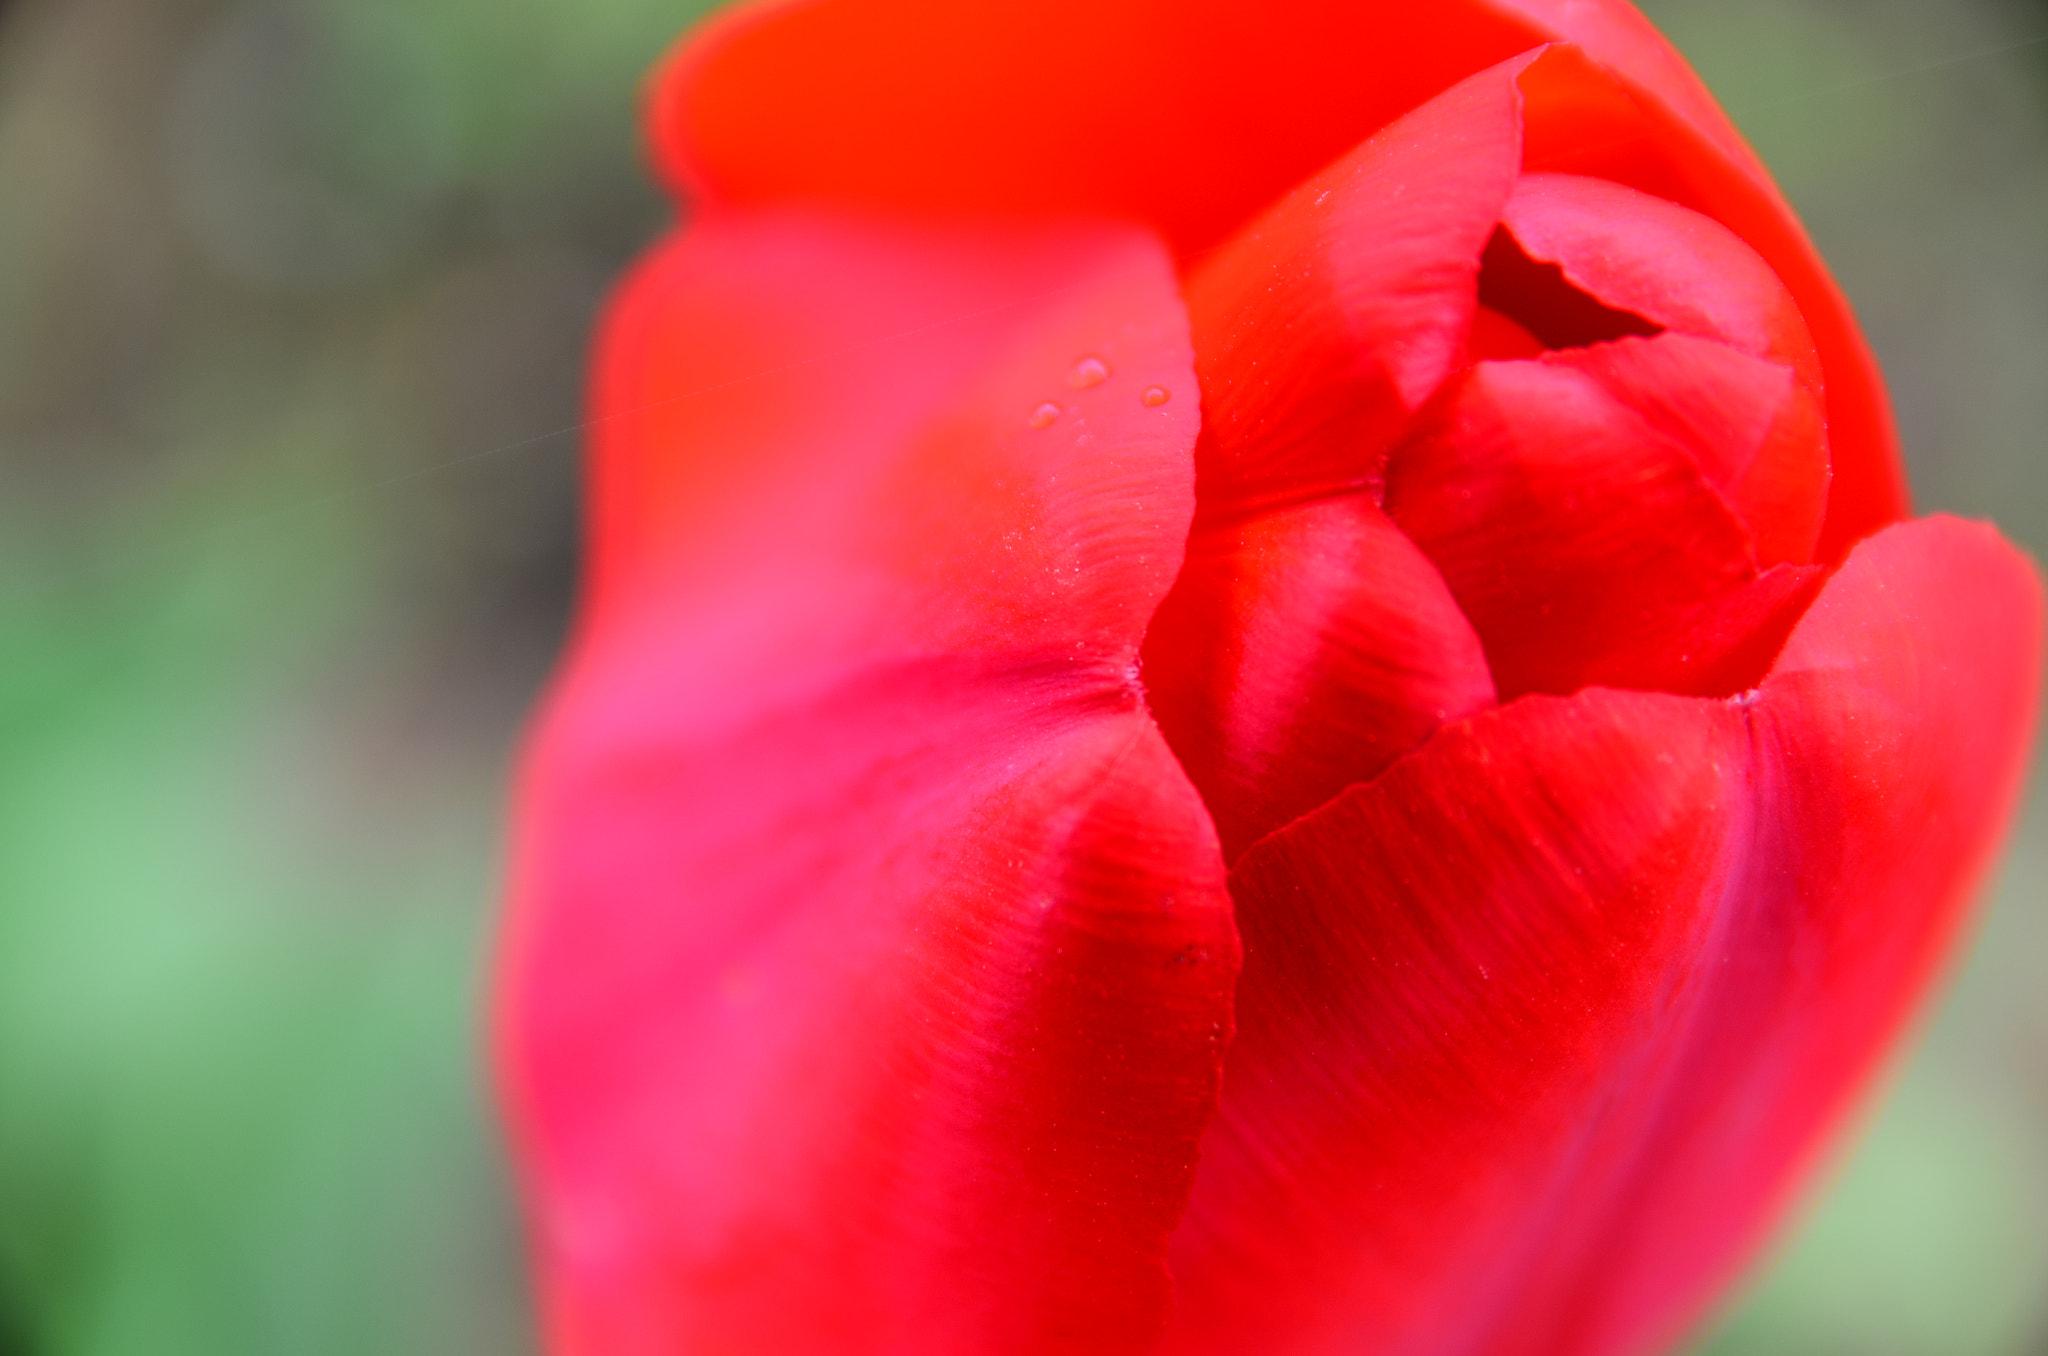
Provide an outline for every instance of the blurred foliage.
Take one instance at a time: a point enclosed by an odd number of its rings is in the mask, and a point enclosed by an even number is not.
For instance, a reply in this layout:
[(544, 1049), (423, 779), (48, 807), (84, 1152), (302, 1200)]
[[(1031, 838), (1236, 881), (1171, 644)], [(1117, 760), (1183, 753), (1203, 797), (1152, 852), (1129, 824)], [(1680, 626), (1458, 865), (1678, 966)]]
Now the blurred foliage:
[[(1645, 0), (1643, 7), (1687, 53), (1780, 179), (1858, 310), (1893, 390), (1919, 507), (1993, 519), (2039, 558), (2048, 545), (2048, 143), (2048, 3), (1976, 0)], [(2048, 1349), (2048, 989), (2039, 978), (2048, 955), (2048, 822), (2037, 772), (2035, 806), (2018, 833), (1980, 939), (1946, 1002), (1833, 1182), (1702, 1356), (2033, 1356)]]
[[(688, 0), (17, 0), (0, 7), (0, 1356), (509, 1354), (532, 1349), (515, 1226), (480, 1063), (480, 994), (509, 746), (561, 634), (574, 563), (574, 426), (588, 320), (606, 282), (667, 216), (639, 166), (631, 103), (643, 70), (697, 11)], [(1997, 518), (2038, 552), (2047, 543), (2048, 47), (2048, 7), (1987, 0), (1657, 0), (1647, 7), (1693, 57), (1781, 176), (1868, 323), (1894, 384), (1923, 504)], [(2048, 1346), (2048, 925), (2048, 824), (2033, 820), (1974, 961), (1836, 1186), (1708, 1350), (1716, 1356), (2021, 1356)]]
[(479, 1057), (480, 986), (508, 743), (559, 639), (574, 565), (574, 437), (584, 342), (601, 288), (667, 215), (639, 167), (632, 103), (642, 72), (694, 14), (688, 0), (270, 0), (16, 0), (0, 33), (0, 893), (0, 1354), (514, 1353), (531, 1347), (519, 1249)]

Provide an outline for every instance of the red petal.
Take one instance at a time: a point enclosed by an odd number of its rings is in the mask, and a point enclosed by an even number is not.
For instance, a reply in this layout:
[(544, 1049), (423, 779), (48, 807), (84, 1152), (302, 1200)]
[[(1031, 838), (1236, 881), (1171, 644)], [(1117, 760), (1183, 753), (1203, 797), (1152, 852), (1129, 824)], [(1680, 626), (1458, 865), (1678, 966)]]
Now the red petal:
[(1203, 396), (1204, 428), (1198, 451), (1200, 506), (1204, 518), (1356, 484), (1377, 473), (1379, 457), (1405, 422), (1463, 361), (1473, 320), (1480, 255), (1515, 181), (1521, 158), (1518, 74), (1526, 57), (1474, 77), (1390, 126), (1289, 195), (1191, 273), (1187, 290)]
[(1386, 511), (1438, 567), (1481, 638), (1503, 699), (1531, 691), (1566, 693), (1591, 684), (1710, 694), (1736, 691), (1758, 679), (1819, 581), (1817, 571), (1783, 566), (1758, 576), (1746, 530), (1703, 477), (1696, 459), (1577, 370), (1547, 361), (1480, 364), (1388, 465)]
[(1576, 45), (1600, 65), (1668, 107), (1721, 156), (1765, 185), (1769, 183), (1768, 173), (1684, 59), (1638, 9), (1623, 0), (1488, 0), (1490, 7), (1535, 26), (1549, 36)]
[(1652, 339), (1629, 338), (1588, 348), (1554, 353), (1546, 361), (1584, 371), (1661, 433), (1687, 446), (1698, 459), (1707, 480), (1721, 492), (1752, 532), (1760, 564), (1810, 563), (1825, 509), (1829, 479), (1826, 433), (1819, 401), (1795, 382), (1791, 368), (1747, 355), (1725, 345), (1669, 331)]
[(1681, 1045), (1667, 1060), (1658, 1114), (1605, 1192), (1578, 1191), (1578, 1239), (1556, 1238), (1550, 1277), (1564, 1350), (1589, 1354), (1656, 1349), (1676, 1338), (1737, 1271), (1794, 1195), (1944, 963), (2017, 804), (2042, 678), (2042, 589), (2031, 564), (1987, 526), (1939, 518), (1892, 527), (1855, 550), (1793, 633), (1771, 675), (1748, 707), (1755, 806), (1736, 886), (1721, 903), (1717, 934), (1702, 948), (1692, 1002), (1674, 1003), (1662, 1031)]
[(1492, 0), (1574, 42), (1583, 40), (1598, 66), (1571, 48), (1553, 48), (1525, 74), (1525, 168), (1610, 179), (1700, 212), (1727, 227), (1759, 254), (1791, 293), (1811, 334), (1822, 365), (1833, 480), (1817, 559), (1836, 562), (1854, 542), (1907, 513), (1903, 463), (1881, 375), (1848, 305), (1780, 193), (1694, 80), (1676, 78), (1677, 57), (1642, 31), (1645, 25), (1620, 5), (1569, 0)]
[(1536, 358), (1545, 351), (1544, 345), (1519, 323), (1482, 304), (1475, 311), (1467, 360), (1468, 365), (1479, 361)]
[(1608, 306), (1644, 317), (1663, 328), (1719, 341), (1739, 351), (1784, 363), (1817, 388), (1819, 364), (1797, 304), (1762, 257), (1731, 232), (1702, 214), (1607, 180), (1560, 174), (1524, 175), (1505, 209), (1504, 224), (1532, 259), (1559, 265), (1572, 283)]
[[(989, 236), (891, 230), (802, 215), (739, 221), (713, 216), (645, 267), (610, 320), (598, 453), (602, 592), (522, 770), (514, 909), (499, 1003), (500, 1056), (532, 1206), (554, 1349), (571, 1356), (682, 1352), (1130, 1352), (1157, 1337), (1171, 1301), (1164, 1257), (1215, 1097), (1237, 954), (1219, 852), (1206, 813), (1137, 701), (1136, 645), (1178, 563), (1192, 508), (1193, 375), (1181, 309), (1165, 254), (1139, 233), (1102, 227)], [(968, 320), (891, 332), (924, 307)], [(1149, 407), (1140, 394), (1155, 383), (1184, 395)], [(1034, 429), (1032, 409), (1051, 397), (1061, 413)], [(1015, 305), (967, 310), (1006, 291)]]
[(1892, 528), (1858, 549), (1829, 583), (1759, 692), (1729, 703), (1602, 691), (1523, 701), (1447, 729), (1380, 778), (1261, 842), (1230, 878), (1247, 953), (1222, 1106), (1174, 1252), (1183, 1305), (1168, 1351), (1297, 1356), (1388, 1350), (1447, 1356), (1617, 1356), (1668, 1347), (1751, 1253), (1924, 991), (2013, 811), (2030, 742), (2042, 670), (2042, 589), (2030, 565), (1986, 527), (1940, 519)]
[[(1743, 724), (1731, 709), (1663, 695), (1591, 692), (1569, 699), (1533, 698), (1447, 728), (1414, 756), (1252, 849), (1230, 878), (1246, 953), (1223, 1101), (1173, 1255), (1182, 1303), (1169, 1352), (1303, 1356), (1351, 1352), (1578, 1353), (1525, 1325), (1516, 1283), (1565, 1238), (1576, 1189), (1629, 1159), (1601, 1112), (1657, 1064), (1644, 1047), (1657, 1012), (1698, 951), (1741, 815)], [(1608, 1263), (1577, 1254), (1578, 1277), (1598, 1292)]]
[(662, 74), (652, 113), (661, 157), (673, 177), (725, 201), (834, 197), (902, 206), (983, 212), (1099, 212), (1153, 222), (1182, 250), (1205, 248), (1386, 124), (1461, 80), (1542, 42), (1537, 30), (1475, 4), (1246, 6), (1227, 0), (1042, 0), (965, 4), (952, 0), (801, 0), (736, 9), (703, 31)]
[(1878, 370), (1845, 302), (1781, 196), (1677, 55), (1621, 0), (1454, 0), (1407, 6), (1300, 4), (1248, 7), (1223, 0), (989, 0), (772, 0), (725, 12), (681, 47), (656, 82), (650, 112), (658, 159), (691, 195), (729, 202), (844, 200), (950, 212), (1042, 214), (1080, 210), (1149, 221), (1185, 252), (1209, 246), (1371, 133), (1463, 78), (1555, 37), (1582, 44), (1594, 61), (1554, 51), (1522, 79), (1529, 103), (1529, 166), (1611, 177), (1707, 213), (1754, 245), (1797, 297), (1822, 353), (1838, 481), (1822, 556), (1829, 560), (1906, 509), (1901, 465)]
[(1227, 858), (1233, 859), (1256, 839), (1376, 772), (1423, 741), (1438, 725), (1492, 705), (1494, 687), (1478, 640), (1433, 564), (1368, 499), (1347, 495), (1196, 533), (1187, 565), (1146, 638), (1145, 679), (1163, 730), (1215, 817)]

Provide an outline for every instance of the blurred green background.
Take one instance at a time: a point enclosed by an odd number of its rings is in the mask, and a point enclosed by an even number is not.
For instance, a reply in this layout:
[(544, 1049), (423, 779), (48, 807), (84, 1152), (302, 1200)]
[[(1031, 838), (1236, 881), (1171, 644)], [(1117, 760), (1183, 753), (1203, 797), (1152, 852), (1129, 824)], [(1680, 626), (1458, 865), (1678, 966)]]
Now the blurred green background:
[[(642, 71), (701, 5), (679, 0), (0, 0), (0, 1356), (516, 1355), (532, 1351), (516, 1227), (475, 1048), (509, 747), (562, 632), (575, 558), (574, 469), (582, 346), (605, 282), (666, 218), (638, 163), (631, 104)], [(2048, 532), (2048, 3), (1992, 0), (1658, 0), (1650, 5), (1773, 164), (1858, 306), (1892, 377), (1922, 505), (1995, 518), (2039, 554)], [(2015, 1356), (2048, 1352), (2048, 818), (2026, 820), (1974, 958), (1841, 1174), (1705, 1349), (1715, 1356)]]

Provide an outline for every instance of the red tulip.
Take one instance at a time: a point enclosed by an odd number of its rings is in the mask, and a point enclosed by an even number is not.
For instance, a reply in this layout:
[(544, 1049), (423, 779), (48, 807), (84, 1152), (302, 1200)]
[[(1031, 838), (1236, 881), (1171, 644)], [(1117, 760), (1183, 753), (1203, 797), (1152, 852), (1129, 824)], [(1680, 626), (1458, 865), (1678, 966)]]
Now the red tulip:
[(2016, 799), (2041, 671), (2042, 597), (2032, 567), (1987, 526), (1907, 514), (1880, 379), (1845, 304), (1766, 174), (1677, 56), (1620, 0), (1234, 5), (1210, 0), (797, 0), (736, 10), (683, 47), (654, 87), (654, 140), (695, 218), (642, 261), (612, 302), (596, 360), (590, 576), (572, 656), (526, 752), (498, 1015), (502, 1076), (527, 1184), (551, 1349), (563, 1356), (1083, 1353), (1626, 1356), (1679, 1337), (1760, 1244), (1944, 962)]

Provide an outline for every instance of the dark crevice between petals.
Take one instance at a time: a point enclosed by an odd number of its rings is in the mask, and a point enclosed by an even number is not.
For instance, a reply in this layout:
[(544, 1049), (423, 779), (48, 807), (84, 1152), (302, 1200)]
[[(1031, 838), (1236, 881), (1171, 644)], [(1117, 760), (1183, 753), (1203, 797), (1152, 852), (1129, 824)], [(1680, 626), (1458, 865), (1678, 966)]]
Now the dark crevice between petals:
[(1479, 305), (1514, 321), (1549, 349), (1581, 348), (1630, 336), (1653, 337), (1665, 328), (1630, 311), (1610, 307), (1567, 280), (1561, 265), (1533, 260), (1505, 228), (1496, 228), (1483, 254), (1479, 283)]

